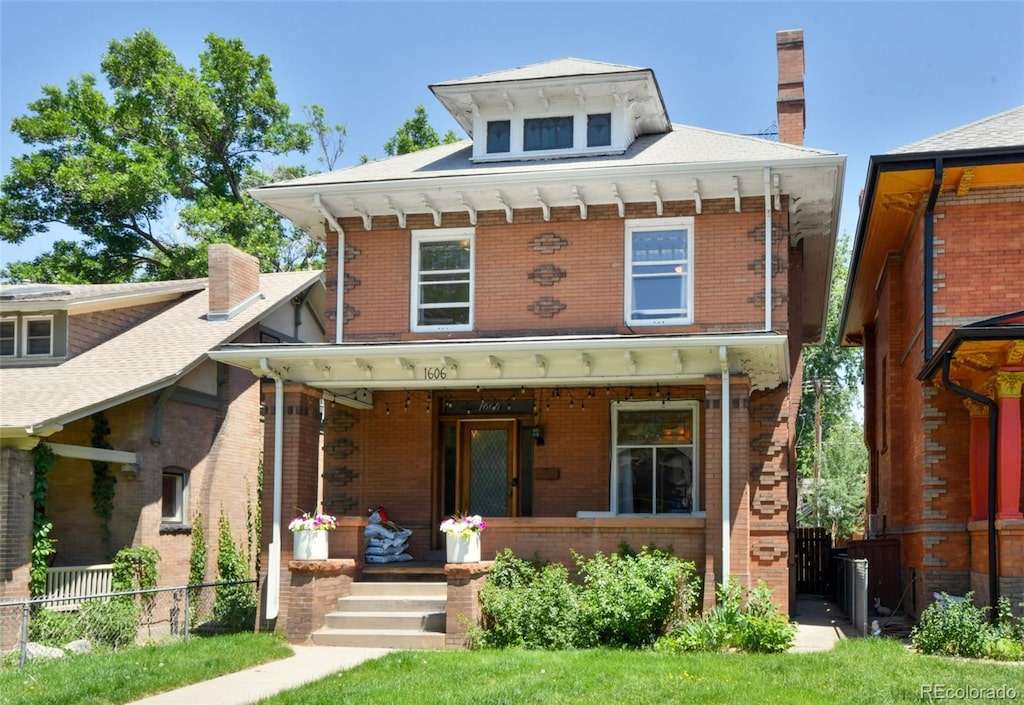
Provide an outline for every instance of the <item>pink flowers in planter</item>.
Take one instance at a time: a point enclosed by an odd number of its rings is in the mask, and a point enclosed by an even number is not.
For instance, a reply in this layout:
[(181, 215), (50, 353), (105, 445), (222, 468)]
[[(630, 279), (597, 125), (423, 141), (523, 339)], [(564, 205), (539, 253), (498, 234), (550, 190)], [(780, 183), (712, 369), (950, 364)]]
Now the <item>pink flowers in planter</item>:
[(295, 518), (289, 523), (288, 528), (291, 532), (304, 531), (329, 531), (337, 528), (337, 521), (335, 516), (324, 514), (319, 514), (311, 515), (307, 511), (300, 516)]
[(457, 535), (467, 539), (471, 534), (482, 532), (486, 527), (486, 523), (480, 515), (456, 515), (443, 521), (440, 526), (440, 530), (445, 533), (452, 536)]

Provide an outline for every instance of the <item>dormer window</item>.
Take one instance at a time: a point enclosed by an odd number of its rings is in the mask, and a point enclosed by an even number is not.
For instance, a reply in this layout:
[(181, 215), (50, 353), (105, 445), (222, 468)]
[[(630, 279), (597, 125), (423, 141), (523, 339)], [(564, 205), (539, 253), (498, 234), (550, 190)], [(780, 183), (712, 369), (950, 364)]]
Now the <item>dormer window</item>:
[(611, 113), (600, 113), (587, 115), (587, 147), (611, 146)]
[(488, 154), (508, 153), (510, 150), (511, 126), (511, 121), (507, 120), (487, 122), (487, 141), (486, 148)]
[(523, 151), (530, 151), (564, 149), (571, 149), (573, 145), (573, 120), (572, 116), (524, 119)]
[(17, 333), (17, 322), (15, 318), (5, 318), (0, 321), (0, 357), (14, 357), (17, 353), (16, 345)]
[(25, 329), (25, 335), (24, 348), (26, 356), (49, 356), (53, 355), (52, 336), (52, 317), (46, 316), (44, 317), (28, 317), (24, 318)]
[(555, 156), (565, 156), (569, 154), (606, 153), (610, 151), (619, 151), (625, 144), (625, 140), (613, 138), (614, 126), (612, 112), (590, 113), (582, 112), (568, 115), (528, 117), (486, 121), (486, 153), (478, 156), (489, 158), (539, 157), (548, 154)]

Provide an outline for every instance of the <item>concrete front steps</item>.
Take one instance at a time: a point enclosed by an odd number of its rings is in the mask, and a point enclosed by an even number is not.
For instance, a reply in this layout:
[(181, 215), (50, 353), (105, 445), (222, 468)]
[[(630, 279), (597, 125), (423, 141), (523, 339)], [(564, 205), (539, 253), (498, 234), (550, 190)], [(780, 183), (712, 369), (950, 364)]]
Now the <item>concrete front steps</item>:
[(447, 582), (409, 582), (385, 581), (381, 582), (353, 582), (350, 596), (338, 599), (338, 609), (326, 615), (325, 626), (312, 634), (312, 642), (317, 645), (409, 649), (445, 649)]

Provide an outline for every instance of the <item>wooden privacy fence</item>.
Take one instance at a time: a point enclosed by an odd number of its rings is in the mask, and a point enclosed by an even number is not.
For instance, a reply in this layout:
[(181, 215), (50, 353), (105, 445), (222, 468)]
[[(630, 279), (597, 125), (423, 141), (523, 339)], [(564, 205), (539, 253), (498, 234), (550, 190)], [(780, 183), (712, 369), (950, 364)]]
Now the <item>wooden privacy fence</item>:
[(47, 572), (45, 597), (48, 601), (43, 603), (44, 608), (61, 611), (71, 611), (79, 609), (82, 598), (109, 593), (112, 591), (112, 564), (97, 564), (97, 565), (48, 568)]
[(831, 595), (831, 568), (832, 538), (828, 529), (819, 527), (797, 528), (796, 535), (796, 551), (797, 593), (802, 594), (826, 596)]

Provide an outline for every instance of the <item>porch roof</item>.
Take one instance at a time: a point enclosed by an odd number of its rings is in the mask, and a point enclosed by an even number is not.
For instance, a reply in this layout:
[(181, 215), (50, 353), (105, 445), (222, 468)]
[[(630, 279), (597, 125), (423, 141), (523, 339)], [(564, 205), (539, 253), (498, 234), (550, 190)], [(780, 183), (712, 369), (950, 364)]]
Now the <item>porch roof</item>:
[(367, 406), (373, 389), (440, 389), (627, 385), (680, 384), (702, 382), (705, 375), (721, 375), (723, 348), (730, 373), (749, 375), (753, 390), (772, 389), (789, 379), (788, 337), (770, 332), (702, 335), (610, 336), (580, 336), (341, 344), (228, 344), (210, 352), (211, 358), (250, 370), (258, 376), (279, 376), (285, 381), (302, 383), (325, 391), (337, 401)]

